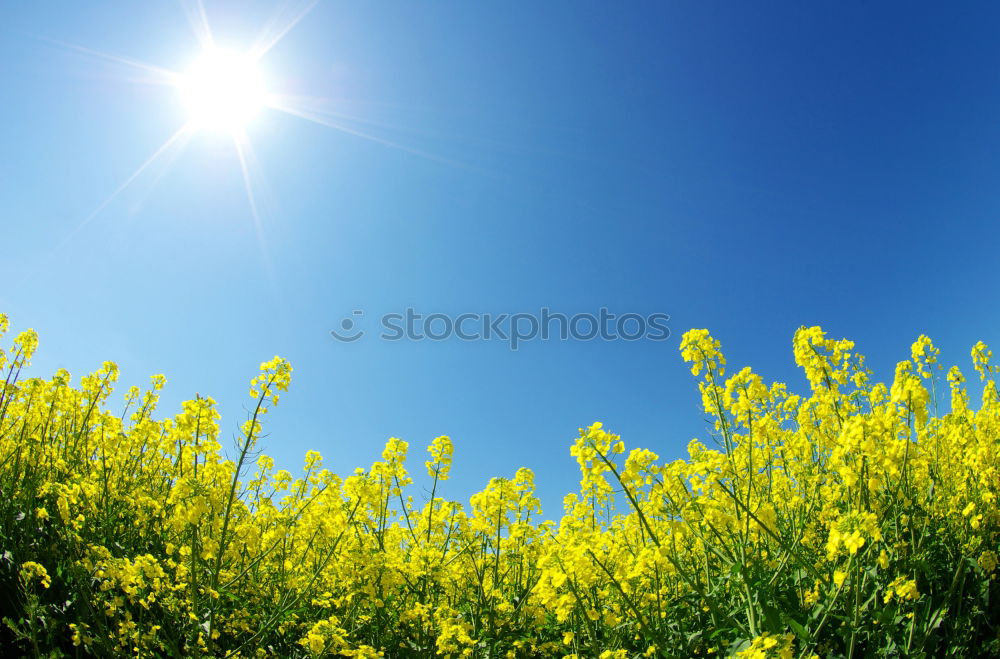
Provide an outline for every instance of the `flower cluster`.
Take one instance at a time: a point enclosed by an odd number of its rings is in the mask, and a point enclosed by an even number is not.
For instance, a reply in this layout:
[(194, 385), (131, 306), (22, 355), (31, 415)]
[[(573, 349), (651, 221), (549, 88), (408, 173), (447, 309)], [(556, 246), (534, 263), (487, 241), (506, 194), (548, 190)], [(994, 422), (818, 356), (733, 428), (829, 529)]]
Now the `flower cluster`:
[[(378, 657), (644, 657), (979, 656), (1000, 654), (997, 572), (1000, 548), (1000, 405), (989, 348), (977, 343), (971, 358), (983, 386), (977, 410), (959, 368), (947, 370), (947, 387), (937, 387), (938, 350), (921, 335), (889, 384), (877, 383), (851, 341), (830, 339), (817, 327), (798, 330), (791, 345), (809, 388), (799, 395), (744, 368), (727, 375), (721, 344), (704, 329), (685, 333), (680, 348), (698, 382), (712, 435), (689, 443), (687, 458), (664, 461), (650, 449), (627, 449), (623, 440), (598, 423), (582, 429), (569, 450), (580, 471), (580, 489), (566, 496), (561, 519), (543, 518), (530, 469), (492, 480), (465, 505), (438, 495), (450, 476), (454, 447), (449, 437), (436, 437), (427, 448), (425, 495), (408, 470), (409, 443), (392, 437), (375, 463), (342, 476), (325, 469), (321, 454), (310, 450), (298, 475), (258, 452), (264, 417), (289, 387), (292, 367), (279, 357), (264, 363), (250, 384), (251, 410), (229, 459), (220, 441), (220, 418), (212, 398), (197, 396), (170, 419), (154, 416), (165, 379), (156, 375), (146, 392), (132, 387), (117, 410), (110, 401), (119, 370), (110, 361), (75, 384), (65, 370), (46, 380), (22, 376), (38, 343), (34, 331), (22, 332), (0, 357), (0, 575), (5, 591), (0, 646), (31, 656)], [(939, 391), (951, 397), (943, 413)]]

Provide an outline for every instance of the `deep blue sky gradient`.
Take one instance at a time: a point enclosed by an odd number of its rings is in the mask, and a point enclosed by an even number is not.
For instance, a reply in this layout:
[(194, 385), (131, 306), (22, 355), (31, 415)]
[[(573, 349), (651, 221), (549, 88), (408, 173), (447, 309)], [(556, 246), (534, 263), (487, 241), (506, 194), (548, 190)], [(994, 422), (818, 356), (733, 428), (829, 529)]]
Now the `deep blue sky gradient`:
[[(121, 364), (125, 386), (162, 372), (169, 378), (161, 413), (172, 415), (195, 391), (219, 400), (227, 438), (245, 417), (246, 385), (260, 361), (280, 353), (296, 367), (292, 388), (269, 419), (264, 450), (294, 469), (307, 449), (318, 449), (340, 474), (376, 459), (386, 438), (396, 435), (412, 443), (414, 472), (422, 472), (423, 447), (441, 433), (456, 440), (455, 476), (444, 495), (465, 499), (491, 477), (533, 467), (549, 516), (579, 478), (567, 449), (580, 427), (599, 419), (627, 441), (675, 460), (692, 437), (707, 438), (697, 387), (676, 351), (683, 330), (706, 326), (721, 340), (732, 367), (750, 364), (765, 377), (805, 387), (790, 354), (794, 328), (819, 323), (833, 336), (853, 338), (885, 380), (919, 334), (926, 333), (968, 373), (968, 349), (978, 339), (1000, 345), (996, 309), (1000, 151), (1000, 6), (993, 4), (887, 3), (585, 2), (507, 3), (321, 2), (264, 60), (268, 75), (283, 92), (316, 97), (378, 142), (270, 111), (248, 129), (259, 166), (254, 172), (267, 255), (262, 254), (229, 138), (200, 134), (172, 161), (151, 167), (78, 232), (70, 233), (186, 120), (174, 89), (143, 84), (135, 71), (65, 46), (72, 45), (177, 69), (195, 55), (198, 45), (177, 2), (7, 3), (0, 10), (0, 216), (3, 222), (0, 310), (42, 334), (35, 375), (66, 367), (79, 377), (109, 358)], [(554, 311), (668, 313), (673, 336), (667, 342), (532, 342), (513, 353), (503, 342), (334, 342), (327, 333), (355, 309), (365, 309), (367, 322), (410, 306), (423, 313)], [(207, 1), (208, 16), (220, 40), (238, 47), (252, 39), (276, 3)]]

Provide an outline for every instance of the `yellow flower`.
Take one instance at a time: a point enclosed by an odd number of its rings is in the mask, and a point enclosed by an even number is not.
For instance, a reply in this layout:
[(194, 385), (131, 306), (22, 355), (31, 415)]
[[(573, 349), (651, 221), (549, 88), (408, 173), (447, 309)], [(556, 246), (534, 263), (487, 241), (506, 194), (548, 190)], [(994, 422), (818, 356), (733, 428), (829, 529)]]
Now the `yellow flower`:
[(883, 599), (885, 603), (889, 603), (894, 597), (902, 601), (916, 600), (919, 596), (916, 581), (902, 576), (896, 578), (887, 588)]
[[(699, 392), (717, 437), (690, 442), (687, 454), (665, 462), (649, 449), (632, 448), (599, 422), (581, 429), (569, 448), (581, 485), (563, 499), (562, 517), (543, 516), (532, 470), (522, 467), (509, 478), (494, 478), (465, 505), (420, 490), (407, 473), (407, 442), (391, 437), (369, 468), (347, 469), (344, 479), (324, 468), (319, 452), (307, 451), (301, 473), (279, 468), (253, 445), (266, 432), (263, 415), (289, 386), (291, 367), (280, 358), (266, 363), (250, 385), (256, 400), (235, 449), (220, 439), (220, 417), (213, 399), (199, 395), (162, 420), (155, 411), (165, 378), (155, 375), (148, 391), (129, 389), (122, 410), (107, 403), (119, 371), (110, 361), (75, 385), (68, 372), (22, 380), (9, 367), (30, 357), (37, 338), (22, 334), (12, 352), (0, 352), (0, 467), (12, 544), (0, 558), (14, 563), (23, 600), (47, 629), (57, 624), (48, 599), (87, 583), (82, 618), (66, 625), (66, 639), (90, 654), (157, 656), (170, 647), (210, 657), (255, 638), (239, 652), (253, 658), (297, 641), (300, 655), (374, 658), (397, 655), (555, 657), (576, 649), (580, 657), (648, 657), (681, 653), (718, 655), (724, 639), (743, 638), (736, 624), (720, 630), (717, 639), (677, 640), (676, 630), (704, 630), (729, 597), (776, 588), (798, 593), (803, 608), (838, 617), (852, 614), (855, 597), (876, 597), (905, 611), (872, 624), (889, 639), (904, 633), (922, 596), (915, 578), (923, 534), (932, 532), (977, 560), (988, 581), (997, 573), (996, 455), (1000, 454), (1000, 403), (986, 346), (977, 343), (972, 359), (984, 378), (982, 406), (974, 411), (958, 368), (948, 370), (952, 412), (939, 414), (930, 399), (938, 351), (920, 336), (889, 385), (877, 382), (850, 341), (828, 338), (818, 326), (796, 331), (792, 350), (809, 383), (801, 396), (744, 368), (725, 380), (722, 347), (706, 330), (693, 330), (682, 339), (682, 355), (700, 377)], [(763, 633), (742, 644), (738, 657), (795, 657), (793, 635)], [(424, 466), (434, 482), (449, 479), (454, 447), (446, 435), (432, 440)], [(839, 631), (820, 625), (828, 636), (816, 646), (836, 653)], [(970, 589), (971, 610), (985, 610), (985, 589)], [(872, 653), (885, 652), (876, 633), (863, 641)], [(925, 592), (944, 592), (949, 583), (920, 583)], [(956, 609), (956, 624), (977, 624)], [(65, 573), (80, 576), (54, 585), (52, 580)]]
[(430, 477), (440, 480), (447, 480), (452, 462), (453, 450), (452, 442), (448, 436), (439, 436), (433, 440), (428, 449), (432, 459), (424, 463)]
[(793, 655), (793, 648), (794, 634), (775, 635), (766, 632), (752, 640), (749, 646), (733, 655), (739, 659), (766, 659), (770, 658), (791, 659)]
[(46, 589), (51, 586), (51, 579), (45, 567), (38, 563), (33, 561), (28, 561), (21, 564), (20, 574), (23, 582), (28, 583), (33, 579), (37, 578), (41, 586)]
[(996, 568), (998, 564), (998, 560), (997, 553), (991, 550), (987, 550), (982, 553), (978, 559), (978, 563), (983, 570), (988, 574), (992, 573)]
[(847, 574), (845, 571), (840, 570), (836, 570), (833, 575), (833, 581), (837, 588), (841, 588), (846, 580)]

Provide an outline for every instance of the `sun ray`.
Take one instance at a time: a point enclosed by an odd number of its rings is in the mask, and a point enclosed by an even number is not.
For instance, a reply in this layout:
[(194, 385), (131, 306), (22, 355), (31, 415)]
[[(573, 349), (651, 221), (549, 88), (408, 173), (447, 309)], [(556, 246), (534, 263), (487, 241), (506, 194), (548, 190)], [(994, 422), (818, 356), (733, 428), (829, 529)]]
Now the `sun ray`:
[(170, 85), (175, 84), (179, 74), (175, 71), (138, 60), (119, 56), (78, 45), (44, 37), (40, 38), (54, 45), (86, 55), (148, 73), (155, 74), (153, 79), (139, 79), (143, 82), (150, 84)]
[(207, 16), (204, 5), (203, 0), (180, 0), (181, 6), (199, 44), (202, 50), (207, 50), (215, 46), (214, 37)]
[(323, 106), (333, 103), (334, 99), (309, 96), (280, 94), (282, 95), (272, 95), (268, 106), (288, 113), (290, 108), (315, 116), (320, 116), (335, 121), (344, 121), (399, 132), (406, 132), (431, 138), (441, 138), (445, 136), (424, 130), (414, 130), (400, 125), (330, 110)]
[(252, 182), (251, 167), (259, 169), (251, 144), (245, 133), (233, 133), (233, 140), (239, 160), (244, 185), (253, 221), (257, 241), (266, 272), (268, 281), (273, 290), (277, 291), (277, 280), (268, 248), (262, 220)]
[[(192, 124), (185, 124), (179, 129), (159, 147), (120, 185), (98, 206), (88, 215), (79, 222), (53, 247), (48, 252), (50, 256), (56, 255), (69, 243), (125, 190), (146, 170), (166, 153), (171, 152), (171, 163), (174, 155), (184, 147), (194, 132)], [(18, 286), (32, 278), (42, 267), (44, 259), (40, 259), (35, 267), (25, 272), (22, 276)]]
[(474, 167), (464, 162), (440, 156), (401, 144), (345, 125), (322, 113), (296, 107), (279, 97), (271, 98), (269, 105), (271, 108), (302, 119), (393, 148), (430, 160), (466, 169), (475, 169)]
[(74, 228), (64, 241), (70, 238), (81, 230), (104, 210), (113, 200), (133, 183), (143, 172), (172, 147), (176, 145), (178, 149), (183, 147), (194, 132), (192, 124), (188, 123), (183, 125), (148, 158), (113, 192), (89, 215)]
[(262, 57), (268, 52), (318, 4), (319, 0), (307, 0), (290, 19), (280, 22), (285, 10), (289, 3), (283, 3), (274, 14), (262, 30), (250, 52), (253, 57), (257, 59)]
[[(412, 111), (408, 108), (394, 104), (377, 103), (344, 99), (335, 99), (311, 96), (282, 94), (271, 96), (269, 107), (288, 113), (290, 108), (318, 117), (323, 117), (334, 122), (346, 122), (350, 124), (360, 124), (371, 128), (384, 130), (439, 142), (459, 143), (463, 146), (483, 146), (492, 148), (500, 147), (510, 151), (529, 151), (533, 153), (542, 153), (539, 149), (503, 141), (449, 131), (433, 130), (379, 120), (327, 109), (333, 103), (346, 104), (359, 103), (387, 110), (406, 113)], [(470, 169), (490, 174), (486, 169), (465, 163), (460, 163)]]
[(186, 145), (195, 132), (193, 128), (186, 124), (189, 134), (185, 135), (175, 148), (170, 149), (161, 155), (162, 164), (154, 174), (146, 186), (146, 191), (139, 200), (139, 204), (144, 204), (151, 191), (157, 187), (160, 182), (170, 171), (174, 163), (183, 152)]

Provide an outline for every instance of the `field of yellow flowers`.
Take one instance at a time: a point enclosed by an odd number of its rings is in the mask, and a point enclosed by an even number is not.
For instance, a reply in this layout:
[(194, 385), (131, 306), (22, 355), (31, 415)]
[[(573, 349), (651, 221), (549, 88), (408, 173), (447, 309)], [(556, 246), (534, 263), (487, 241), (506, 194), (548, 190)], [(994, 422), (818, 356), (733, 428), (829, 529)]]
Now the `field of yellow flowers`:
[(764, 382), (748, 368), (727, 377), (719, 343), (703, 329), (685, 333), (680, 350), (699, 381), (704, 410), (716, 421), (713, 439), (689, 444), (689, 458), (665, 462), (649, 450), (631, 449), (597, 423), (582, 431), (570, 450), (581, 472), (580, 491), (568, 495), (558, 524), (543, 519), (530, 470), (493, 480), (465, 506), (437, 496), (438, 484), (448, 478), (453, 448), (447, 436), (432, 440), (423, 464), (435, 486), (429, 498), (411, 495), (406, 442), (390, 438), (378, 462), (344, 477), (323, 469), (320, 454), (308, 452), (303, 473), (294, 476), (257, 451), (263, 419), (289, 385), (292, 367), (280, 358), (264, 363), (250, 387), (252, 413), (228, 459), (219, 441), (219, 416), (210, 397), (191, 399), (173, 419), (156, 419), (157, 395), (166, 380), (155, 375), (149, 390), (130, 389), (122, 404), (108, 402), (119, 371), (110, 361), (75, 385), (64, 370), (47, 380), (22, 375), (38, 343), (33, 331), (23, 332), (0, 357), (0, 645), (3, 656), (418, 657), (845, 657), (1000, 656), (997, 580), (1000, 405), (990, 351), (981, 343), (972, 348), (972, 367), (985, 384), (979, 409), (973, 409), (963, 375), (953, 366), (939, 382), (936, 350), (925, 336), (913, 344), (911, 359), (898, 364), (892, 385), (876, 383), (850, 341), (829, 339), (815, 326), (794, 334), (794, 357), (811, 384), (804, 396)]

